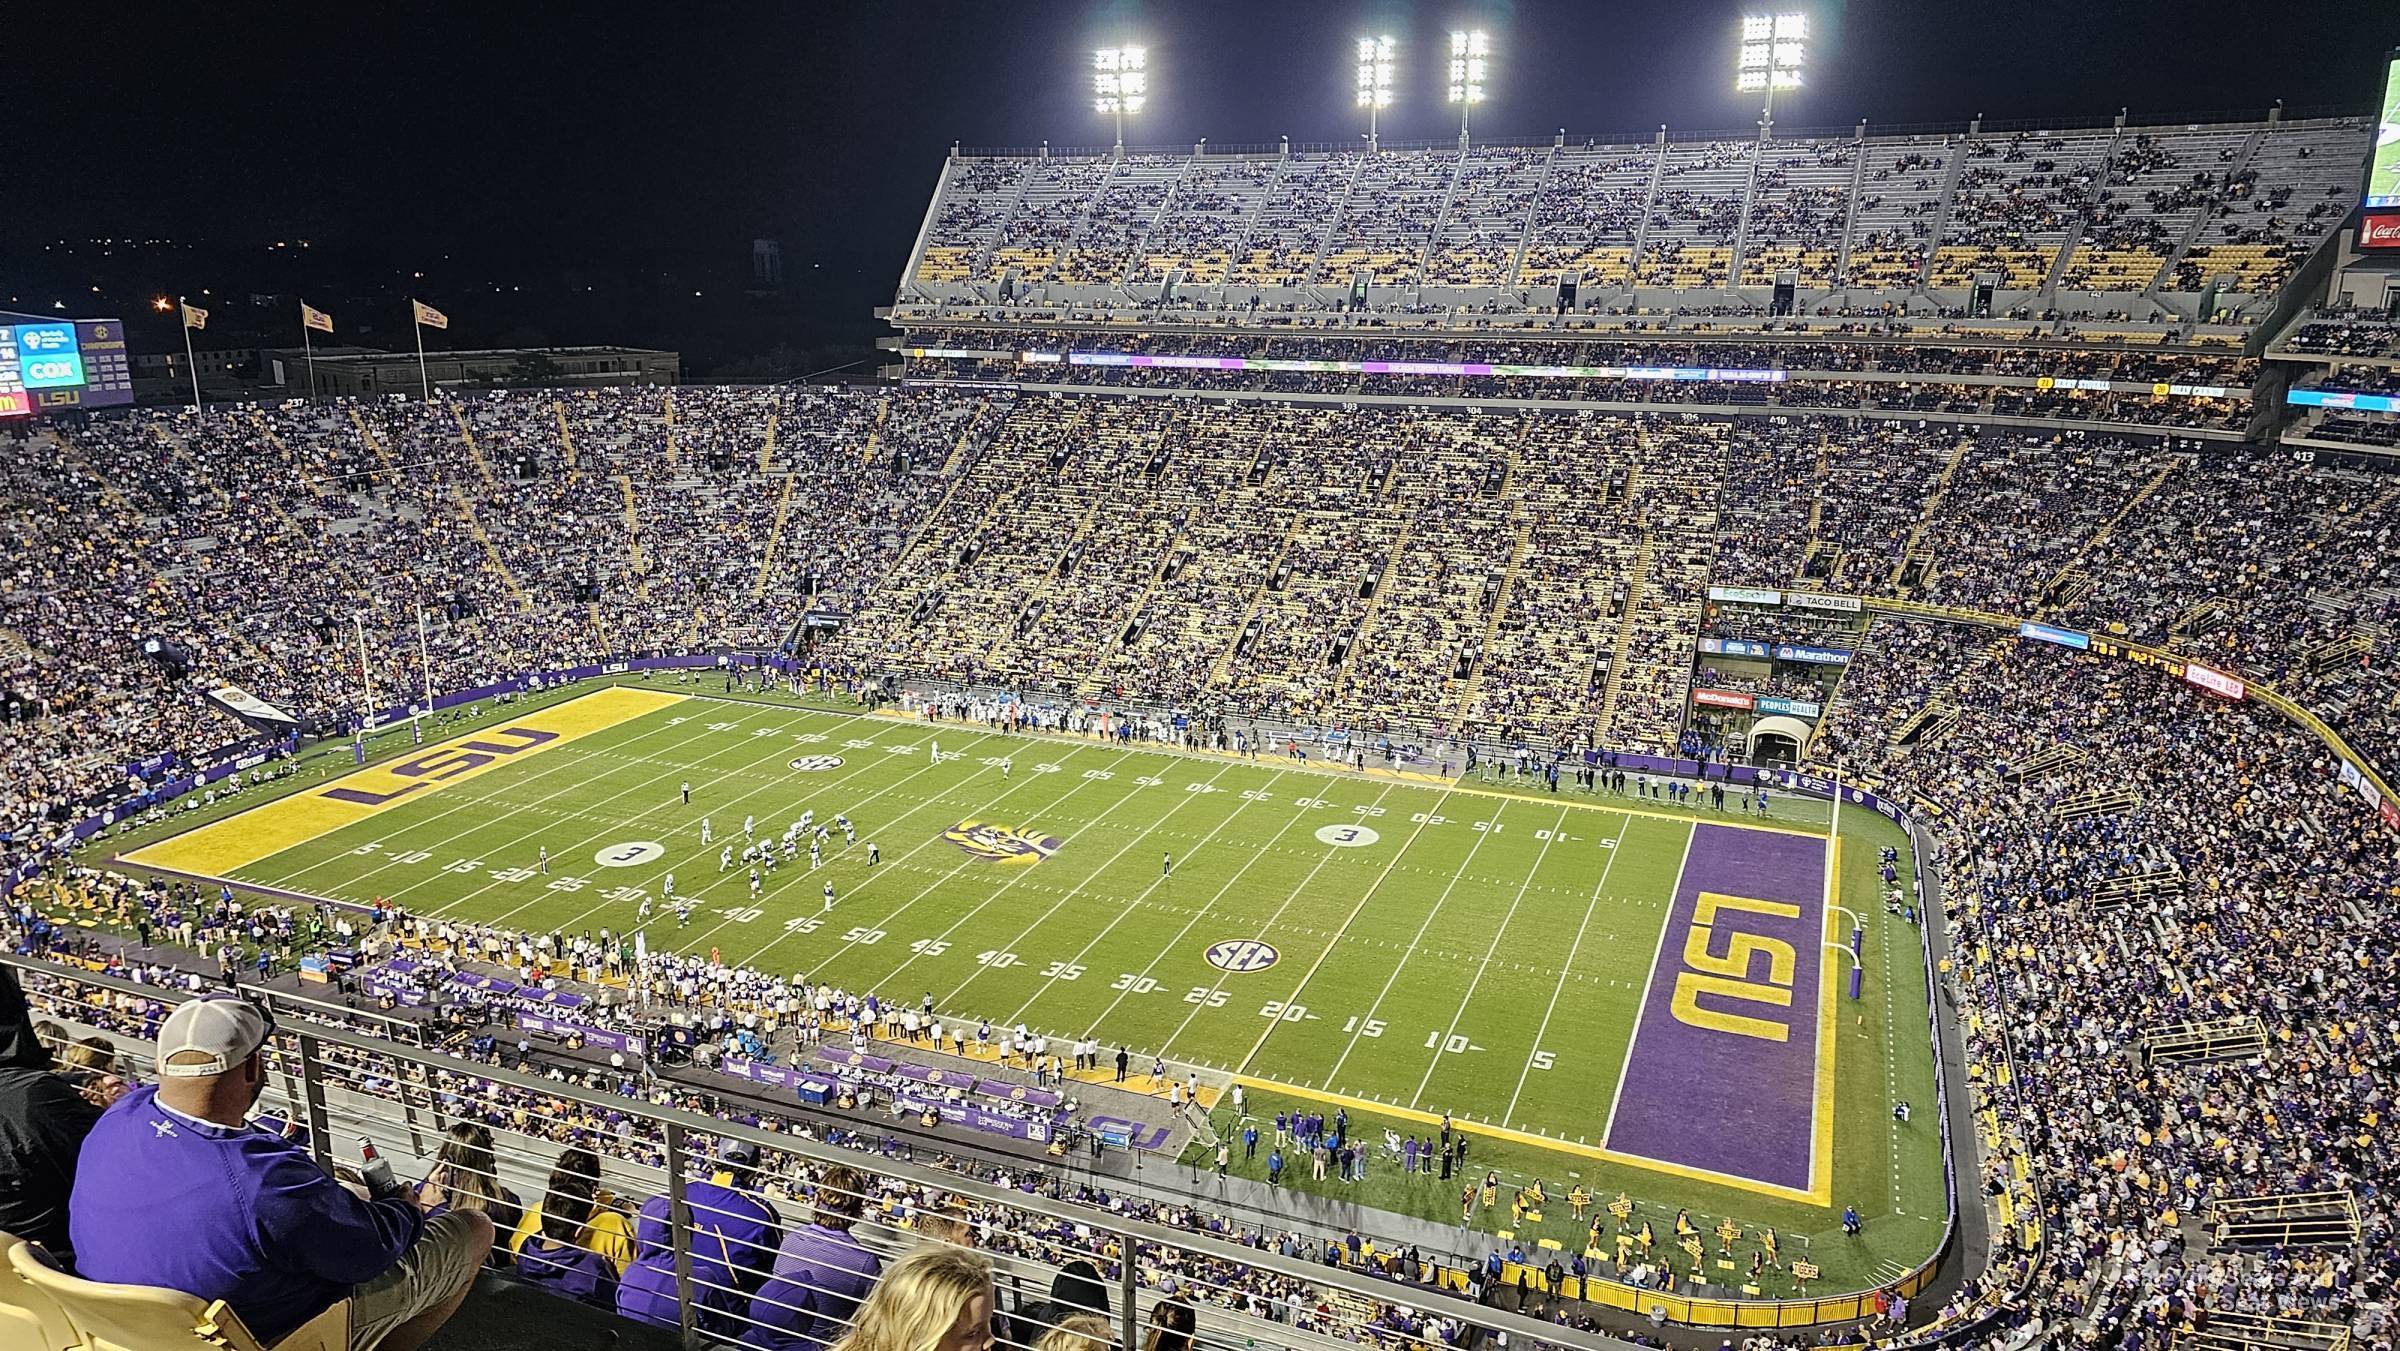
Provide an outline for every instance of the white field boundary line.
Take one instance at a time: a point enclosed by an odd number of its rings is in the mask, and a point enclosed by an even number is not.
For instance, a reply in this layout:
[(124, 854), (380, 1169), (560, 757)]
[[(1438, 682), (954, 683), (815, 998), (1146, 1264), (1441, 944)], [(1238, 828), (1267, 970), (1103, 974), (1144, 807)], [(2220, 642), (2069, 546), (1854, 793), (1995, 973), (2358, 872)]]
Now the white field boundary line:
[[(981, 860), (969, 856), (939, 875), (879, 919), (858, 928), (867, 931), (887, 931), (891, 923), (936, 889), (979, 864)], [(857, 940), (843, 939), (840, 945), (817, 960), (798, 976), (802, 981), (814, 985), (817, 974), (861, 944)], [(1055, 809), (1090, 783), (1101, 781), (1080, 777), (1068, 790), (1037, 810)], [(893, 861), (900, 864), (943, 841), (942, 836), (936, 835), (924, 840)], [(1014, 792), (1047, 779), (1047, 775), (1031, 775), (1026, 782), (1007, 789), (991, 802), (994, 806)], [(794, 932), (782, 934), (744, 960), (748, 962), (779, 944), (800, 936)], [(1082, 749), (1076, 748), (1058, 762), (1062, 766)], [(1121, 755), (1109, 768), (1110, 774), (1128, 757)]]
[[(998, 766), (986, 763), (949, 786), (930, 792), (884, 824), (892, 827), (945, 803)], [(820, 878), (820, 869), (801, 869), (794, 862), (791, 876), (763, 885), (758, 899), (763, 903), (781, 900), (805, 880)], [(695, 901), (718, 886), (746, 879), (746, 872), (738, 869), (717, 875), (703, 874), (707, 879), (697, 891), (688, 894)], [(675, 950), (687, 951), (735, 921), (724, 918), (687, 942), (678, 942)], [(881, 867), (897, 870), (910, 857), (942, 838), (937, 834)], [(871, 801), (912, 781), (917, 775), (931, 771), (936, 766), (929, 764), (861, 801)], [(844, 846), (823, 866), (830, 867), (852, 852), (855, 846)], [(757, 951), (761, 952), (800, 931), (786, 930)], [(970, 750), (981, 746), (998, 734), (985, 734), (966, 744)], [(945, 761), (954, 756), (963, 761), (969, 750), (943, 753)], [(1046, 779), (1047, 775), (1034, 774), (1028, 776), (1027, 784)], [(805, 912), (793, 914), (792, 919), (807, 919)], [(1002, 791), (1003, 799), (1014, 788)], [(953, 808), (944, 807), (936, 816)], [(866, 877), (880, 875), (870, 871)]]
[[(1160, 963), (1166, 960), (1181, 944), (1187, 936), (1249, 870), (1268, 857), (1268, 852), (1292, 826), (1307, 819), (1307, 810), (1295, 807), (1293, 813), (1264, 846), (1253, 852), (1185, 922), (1167, 942), (1145, 962), (1135, 981), (1152, 978)], [(1130, 987), (1117, 995), (1078, 1039), (1089, 1039), (1124, 1001), (1131, 992)]]
[[(1543, 860), (1561, 835), (1568, 813), (1562, 810), (1513, 899), (1447, 1027), (1418, 1087), (1409, 1099), (1411, 1105), (1421, 1104), (1434, 1073), (1442, 1063), (1450, 1037), (1458, 1033), (1459, 1026), (1494, 958)], [(1611, 841), (1608, 860), (1603, 867), (1603, 879), (1615, 860), (1615, 854), (1623, 829), (1620, 825), (1619, 837)], [(1528, 1051), (1528, 1066), (1533, 1052), (1540, 1050), (1538, 1042)], [(1563, 973), (1559, 985), (1565, 983)]]
[[(774, 749), (741, 760), (715, 777), (703, 781), (703, 788), (712, 787), (737, 773), (746, 771), (765, 761), (789, 753), (790, 743), (777, 735), (753, 736), (754, 741), (771, 744)], [(577, 838), (564, 852), (569, 858), (578, 855), (583, 847), (612, 833), (637, 827), (639, 821), (613, 817), (598, 829)], [(493, 880), (436, 908), (431, 914), (436, 916), (450, 914), (460, 906), (504, 883)], [(658, 785), (660, 781), (653, 779), (608, 795), (588, 805), (594, 810)], [(538, 836), (544, 828), (538, 826), (507, 839), (497, 848), (482, 851), (487, 857), (502, 853)], [(544, 893), (487, 922), (499, 925), (549, 894), (545, 888)], [(766, 793), (769, 789), (761, 788), (728, 799), (727, 808), (747, 802)], [(438, 843), (446, 844), (474, 832), (471, 827)], [(772, 728), (775, 734), (787, 732), (793, 723), (779, 723)], [(863, 763), (852, 775), (865, 772), (872, 765)], [(713, 816), (717, 808), (708, 805), (702, 813)], [(411, 887), (426, 884), (418, 881)]]
[[(1444, 909), (1460, 883), (1466, 876), (1483, 844), (1499, 832), (1487, 830), (1478, 833), (1466, 856), (1453, 872), (1398, 961), (1394, 962), (1384, 983), (1369, 1008), (1361, 1018), (1360, 1031), (1354, 1031), (1323, 1081), (1326, 1088), (1331, 1091), (1348, 1056), (1363, 1038), (1363, 1028), (1380, 1012), (1381, 1006), (1400, 976), (1408, 967), (1407, 953), (1414, 951)], [(1347, 932), (1350, 924), (1347, 920), (1300, 985), (1289, 997), (1288, 1002), (1298, 1002), (1307, 985)], [(1497, 824), (1506, 811), (1505, 806), (1494, 813), (1493, 822)], [(1531, 871), (1530, 867), (1526, 878), (1530, 881)], [(1543, 844), (1546, 851), (1548, 842)]]
[[(737, 868), (714, 874), (700, 871), (698, 875), (705, 879), (696, 891), (680, 894), (697, 903), (700, 897), (717, 886), (736, 878), (747, 879), (747, 868)], [(938, 766), (928, 755), (926, 763), (901, 776), (892, 783), (867, 795), (861, 802), (871, 802), (910, 783), (919, 776), (932, 771)], [(861, 757), (863, 762), (858, 768), (835, 779), (809, 782), (806, 790), (812, 795), (830, 790), (878, 766), (877, 762)], [(779, 780), (773, 784), (736, 797), (730, 800), (734, 804), (747, 803), (751, 798), (794, 786), (794, 780)], [(621, 903), (604, 900), (580, 913), (561, 927), (570, 929), (584, 921), (607, 905)], [(941, 793), (930, 793), (915, 806), (893, 820), (903, 820), (923, 808), (941, 800)], [(798, 870), (795, 865), (796, 876), (790, 881), (779, 881), (774, 889), (780, 892), (797, 882), (799, 875), (817, 876), (817, 869)], [(704, 871), (708, 858), (706, 846), (685, 857)], [(695, 944), (732, 921), (722, 920), (691, 941)], [(988, 770), (976, 770), (961, 781), (961, 786), (979, 776)], [(963, 759), (967, 752), (963, 750), (944, 754), (946, 760), (953, 754)], [(520, 906), (502, 917), (502, 922), (526, 907)], [(969, 743), (970, 750), (989, 738), (979, 738), (974, 742)], [(654, 869), (655, 874), (672, 873), (672, 868)], [(619, 828), (635, 828), (634, 823), (623, 823)], [(683, 950), (690, 945), (678, 945), (678, 950)], [(728, 845), (732, 842), (729, 834), (725, 839)], [(537, 903), (538, 897), (525, 905)], [(849, 846), (845, 845), (842, 852), (848, 852)], [(770, 847), (774, 840), (770, 837), (769, 841)], [(644, 879), (654, 874), (644, 874)], [(762, 886), (762, 900), (765, 891)]]
[[(486, 776), (500, 781), (490, 785), (482, 792), (462, 792), (449, 799), (447, 804), (416, 823), (417, 828), (437, 825), (461, 813), (484, 809), (498, 794), (541, 782), (556, 774), (563, 773), (585, 764), (572, 757), (560, 757), (557, 763), (538, 768), (529, 767), (523, 776), (496, 775)], [(292, 883), (316, 869), (355, 855), (337, 854), (278, 876), (258, 879), (266, 885), (280, 887)], [(680, 729), (682, 722), (670, 718), (657, 727), (636, 735), (622, 744), (629, 746)], [(393, 864), (386, 863), (344, 880), (344, 885), (355, 885), (378, 875)], [(538, 797), (525, 805), (536, 806), (550, 801), (582, 785), (571, 784)], [(434, 843), (445, 844), (471, 831), (460, 831)], [(667, 705), (642, 716), (669, 712), (675, 705)], [(354, 825), (377, 819), (371, 816)], [(371, 769), (378, 767), (371, 765), (362, 768)]]
[[(1582, 920), (1566, 956), (1533, 1043), (1533, 1052), (1540, 1051), (1564, 988), (1573, 978), (1573, 965), (1601, 898), (1609, 875), (1619, 854), (1624, 848), (1623, 841), (1630, 828), (1633, 818), (1625, 817), (1621, 825), (1609, 858), (1596, 882)], [(1498, 1120), (1500, 1125), (1509, 1126), (1532, 1069), (1533, 1059), (1530, 1053), (1507, 1107)]]
[[(1134, 913), (1136, 909), (1148, 905), (1150, 895), (1167, 880), (1163, 875), (1148, 884), (1139, 895), (1133, 898), (1111, 918), (1107, 924), (1068, 961), (1066, 965), (1080, 964), (1123, 920)], [(1228, 814), (1185, 854), (1187, 859), (1195, 857), (1228, 826), (1243, 815), (1250, 807), (1268, 799), (1261, 797), (1245, 797), (1233, 811)], [(1022, 1019), (1023, 1015), (1058, 983), (1060, 978), (1055, 976), (1042, 979), (1041, 983), (1035, 990), (1013, 1013), (1003, 1020), (1004, 1024), (1012, 1025)], [(1271, 779), (1257, 791), (1264, 794), (1284, 777), (1279, 771), (1275, 778)], [(1297, 819), (1304, 814), (1296, 808), (1292, 818)], [(1121, 1002), (1124, 992), (1120, 992), (1118, 998)], [(1202, 796), (1193, 793), (1191, 797)], [(1247, 860), (1242, 867), (1248, 867)], [(1111, 1010), (1116, 1005), (1112, 1001)], [(1020, 935), (1019, 942), (1025, 936)], [(1033, 930), (1029, 926), (1028, 933)]]
[[(1323, 868), (1345, 846), (1328, 844), (1324, 853), (1292, 890), (1265, 923), (1258, 928), (1260, 933), (1271, 933), (1283, 915), (1313, 881)], [(1162, 1044), (1158, 1054), (1163, 1058), (1165, 1050), (1171, 1047), (1188, 1029), (1200, 1012), (1210, 1006), (1205, 999), (1196, 1003), (1176, 1029)], [(1221, 971), (1207, 993), (1211, 999), (1221, 991), (1230, 972)], [(1378, 808), (1397, 784), (1391, 784), (1386, 787), (1369, 806)], [(1378, 885), (1382, 876), (1388, 876), (1392, 863), (1387, 863), (1385, 873), (1378, 876)], [(1406, 850), (1404, 846), (1394, 854), (1393, 863)], [(1417, 822), (1417, 832), (1421, 832), (1426, 822)], [(1212, 1068), (1221, 1068), (1209, 1062), (1195, 1062), (1205, 1064)], [(1239, 1073), (1242, 1067), (1232, 1067), (1230, 1072)], [(1414, 843), (1416, 832), (1412, 832), (1409, 843)], [(1429, 818), (1436, 813), (1429, 810), (1425, 815)], [(1329, 942), (1338, 941), (1338, 932)], [(1371, 895), (1374, 889), (1372, 884), (1367, 893)], [(1256, 1049), (1254, 1045), (1251, 1055), (1255, 1055)]]
[[(933, 942), (946, 944), (956, 933), (1006, 894), (1020, 881), (1032, 873), (1032, 865), (1022, 868), (939, 934), (933, 935)], [(1076, 890), (1151, 835), (1170, 812), (1153, 821), (1077, 884)], [(914, 952), (892, 970), (871, 983), (870, 987), (896, 981), (901, 974), (926, 954), (921, 949)], [(1136, 784), (1109, 806), (1109, 812), (1121, 807), (1144, 789), (1142, 785)], [(1062, 804), (1094, 780), (1084, 780), (1053, 806)]]
[(1668, 928), (1674, 921), (1676, 902), (1688, 866), (1697, 825), (1687, 836), (1675, 882), (1666, 896), (1658, 936), (1654, 943), (1652, 960), (1640, 985), (1635, 1020), (1625, 1039), (1625, 1049), (1607, 1114), (1598, 1133), (1603, 1149), (1620, 1103), (1628, 1065), (1650, 1003), (1650, 994), (1667, 939)]
[[(1121, 847), (1105, 861), (1076, 882), (1047, 909), (1001, 946), (1001, 950), (1013, 952), (1119, 859), (1169, 821), (1185, 807), (1210, 794), (1187, 789), (1179, 801)], [(975, 980), (991, 971), (990, 967), (980, 967), (939, 1001), (940, 1007), (954, 1007), (957, 999)], [(1163, 874), (1148, 884), (1136, 899), (1119, 911), (1119, 917), (1167, 879)], [(1239, 806), (1223, 818), (1202, 842), (1212, 839), (1240, 811)], [(1215, 783), (1234, 768), (1230, 763), (1205, 782), (1213, 789)], [(1245, 800), (1240, 806), (1251, 805)]]

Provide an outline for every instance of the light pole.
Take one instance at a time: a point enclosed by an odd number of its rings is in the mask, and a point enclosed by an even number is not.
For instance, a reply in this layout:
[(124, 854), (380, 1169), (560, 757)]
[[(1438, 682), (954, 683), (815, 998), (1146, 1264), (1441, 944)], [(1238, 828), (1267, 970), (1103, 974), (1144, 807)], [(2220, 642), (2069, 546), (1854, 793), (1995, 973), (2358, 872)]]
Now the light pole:
[(1115, 128), (1115, 149), (1121, 153), (1124, 147), (1124, 121), (1126, 116), (1139, 113), (1146, 102), (1147, 78), (1145, 49), (1136, 45), (1097, 49), (1094, 54), (1095, 111), (1113, 116)]
[(1489, 40), (1485, 31), (1454, 31), (1450, 36), (1451, 54), (1447, 100), (1461, 108), (1461, 145), (1467, 142), (1472, 107), (1484, 100)]
[(1773, 99), (1778, 90), (1796, 90), (1802, 87), (1802, 74), (1809, 31), (1809, 16), (1801, 11), (1770, 15), (1755, 15), (1744, 17), (1738, 65), (1737, 92), (1755, 92), (1763, 94), (1761, 123), (1762, 134), (1771, 127)]
[(1356, 105), (1369, 111), (1368, 141), (1371, 152), (1378, 148), (1378, 113), (1392, 104), (1396, 41), (1390, 35), (1373, 38), (1362, 38), (1357, 40)]

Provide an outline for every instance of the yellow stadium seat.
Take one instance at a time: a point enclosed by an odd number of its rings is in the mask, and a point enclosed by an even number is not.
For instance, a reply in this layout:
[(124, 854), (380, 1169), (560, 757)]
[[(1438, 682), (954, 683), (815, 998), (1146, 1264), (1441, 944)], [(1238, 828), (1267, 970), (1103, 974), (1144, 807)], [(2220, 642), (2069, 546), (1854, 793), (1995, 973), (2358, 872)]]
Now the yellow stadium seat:
[(81, 1344), (66, 1313), (53, 1297), (19, 1274), (6, 1255), (29, 1245), (9, 1234), (0, 1231), (0, 1345), (32, 1351), (70, 1351)]
[[(68, 1345), (83, 1351), (268, 1351), (222, 1300), (211, 1302), (184, 1293), (155, 1287), (90, 1282), (64, 1273), (33, 1245), (17, 1241), (5, 1253), (14, 1279), (49, 1297), (63, 1313), (74, 1338)], [(344, 1351), (348, 1343), (350, 1303), (344, 1299), (276, 1343), (271, 1351)], [(7, 1287), (0, 1287), (0, 1299), (5, 1299)]]

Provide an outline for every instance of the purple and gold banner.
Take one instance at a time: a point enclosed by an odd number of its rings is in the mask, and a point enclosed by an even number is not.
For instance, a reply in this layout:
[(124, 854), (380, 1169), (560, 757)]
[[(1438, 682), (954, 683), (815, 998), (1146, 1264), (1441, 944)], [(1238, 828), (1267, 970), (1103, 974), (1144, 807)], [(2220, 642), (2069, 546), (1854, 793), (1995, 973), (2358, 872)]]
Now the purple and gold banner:
[(1825, 954), (1827, 842), (1823, 837), (1702, 824), (1695, 827), (1667, 918), (1603, 1143), (1610, 1152), (1676, 1173), (1824, 1206), (1830, 1200), (1832, 1037), (1826, 1025), (1833, 1007)]
[(514, 1018), (517, 1029), (538, 1032), (564, 1040), (578, 1038), (586, 1045), (637, 1057), (643, 1056), (643, 1042), (639, 1037), (606, 1029), (553, 1019), (530, 1013), (519, 1012)]

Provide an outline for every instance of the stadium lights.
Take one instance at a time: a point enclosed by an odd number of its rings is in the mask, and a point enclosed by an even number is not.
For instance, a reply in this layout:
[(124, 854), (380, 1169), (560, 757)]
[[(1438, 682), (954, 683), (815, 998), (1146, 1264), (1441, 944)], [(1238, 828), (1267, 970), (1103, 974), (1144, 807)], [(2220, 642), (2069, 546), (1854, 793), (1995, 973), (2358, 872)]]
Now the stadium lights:
[(1447, 99), (1461, 109), (1461, 142), (1466, 141), (1472, 106), (1484, 100), (1490, 43), (1487, 34), (1481, 30), (1452, 32), (1450, 40), (1451, 53)]
[(1737, 69), (1737, 92), (1763, 94), (1762, 125), (1771, 124), (1773, 98), (1777, 91), (1801, 89), (1809, 31), (1809, 16), (1799, 11), (1772, 15), (1750, 15), (1743, 19)]
[(1371, 150), (1376, 148), (1378, 137), (1378, 113), (1392, 104), (1396, 43), (1391, 36), (1358, 39), (1356, 45), (1357, 58), (1355, 92), (1357, 106), (1369, 111), (1368, 141)]
[(1094, 56), (1095, 111), (1114, 116), (1116, 148), (1121, 152), (1124, 144), (1123, 128), (1126, 115), (1138, 114), (1147, 101), (1146, 50), (1138, 45), (1096, 49)]

